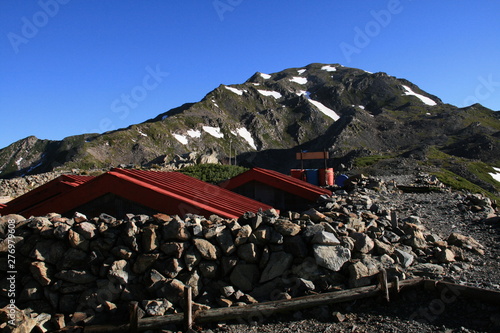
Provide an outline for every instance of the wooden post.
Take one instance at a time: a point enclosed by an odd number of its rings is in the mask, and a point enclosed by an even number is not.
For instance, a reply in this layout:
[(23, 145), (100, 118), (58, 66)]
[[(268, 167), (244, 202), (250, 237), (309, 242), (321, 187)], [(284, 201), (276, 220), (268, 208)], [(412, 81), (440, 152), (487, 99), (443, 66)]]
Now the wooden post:
[(134, 301), (132, 303), (131, 301), (129, 305), (130, 311), (130, 317), (129, 332), (132, 333), (137, 333), (138, 331), (138, 320), (139, 322), (138, 313), (138, 302)]
[(397, 213), (395, 211), (391, 211), (391, 223), (393, 228), (397, 228), (398, 226)]
[(184, 311), (184, 323), (186, 332), (190, 332), (192, 329), (193, 324), (192, 311), (192, 287), (188, 286), (187, 285), (184, 289), (184, 298), (185, 302)]
[(389, 290), (387, 278), (387, 273), (385, 269), (382, 269), (379, 273), (379, 279), (381, 290), (382, 290), (384, 294), (384, 298), (385, 298), (387, 302), (390, 302)]

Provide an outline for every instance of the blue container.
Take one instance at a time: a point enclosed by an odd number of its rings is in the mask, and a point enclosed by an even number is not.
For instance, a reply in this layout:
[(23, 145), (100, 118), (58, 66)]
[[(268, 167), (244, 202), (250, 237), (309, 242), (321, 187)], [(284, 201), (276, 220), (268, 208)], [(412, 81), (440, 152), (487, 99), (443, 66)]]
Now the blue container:
[(344, 174), (342, 174), (338, 176), (335, 179), (335, 184), (341, 187), (343, 187), (345, 182), (348, 178), (348, 176)]
[(306, 181), (311, 184), (314, 185), (319, 186), (319, 174), (318, 169), (306, 169)]

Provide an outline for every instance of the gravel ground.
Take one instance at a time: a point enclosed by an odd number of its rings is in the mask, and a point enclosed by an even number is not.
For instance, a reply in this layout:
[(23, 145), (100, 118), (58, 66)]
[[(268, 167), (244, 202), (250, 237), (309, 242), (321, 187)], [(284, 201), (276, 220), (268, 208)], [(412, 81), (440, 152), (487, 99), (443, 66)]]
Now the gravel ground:
[[(419, 290), (402, 291), (398, 300), (393, 300), (388, 304), (382, 299), (359, 300), (354, 302), (265, 317), (256, 322), (232, 322), (215, 324), (211, 326), (197, 327), (198, 331), (219, 333), (262, 332), (416, 332), (500, 332), (500, 304), (486, 303), (471, 299), (459, 298), (444, 302), (439, 294)], [(389, 206), (398, 212), (398, 217), (419, 216), (427, 229), (443, 238), (447, 238), (451, 232), (457, 232), (474, 238), (484, 246), (485, 255), (468, 253), (468, 262), (449, 263), (446, 267), (446, 273), (443, 280), (460, 284), (500, 291), (500, 222), (488, 223), (485, 219), (489, 213), (484, 211), (473, 212), (465, 202), (466, 194), (447, 190), (443, 192), (421, 193), (406, 193), (386, 192), (378, 193), (366, 191), (368, 195), (376, 195), (379, 203)], [(415, 179), (410, 176), (398, 176), (384, 179), (388, 181), (394, 178), (398, 184), (410, 183)], [(337, 316), (343, 317), (341, 322)], [(341, 314), (335, 316), (336, 311)]]

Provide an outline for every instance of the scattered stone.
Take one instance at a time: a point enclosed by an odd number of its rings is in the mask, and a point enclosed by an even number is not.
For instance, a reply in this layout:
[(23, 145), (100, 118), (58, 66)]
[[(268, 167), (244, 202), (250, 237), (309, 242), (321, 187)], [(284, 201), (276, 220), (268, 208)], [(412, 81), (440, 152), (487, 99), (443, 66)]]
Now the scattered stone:
[(351, 258), (351, 253), (348, 249), (341, 246), (319, 245), (315, 244), (313, 247), (314, 254), (317, 264), (330, 270), (335, 272), (340, 270), (343, 265)]
[(194, 238), (193, 242), (199, 252), (204, 259), (211, 260), (217, 260), (219, 253), (218, 249), (213, 244), (208, 241), (204, 239), (198, 238)]

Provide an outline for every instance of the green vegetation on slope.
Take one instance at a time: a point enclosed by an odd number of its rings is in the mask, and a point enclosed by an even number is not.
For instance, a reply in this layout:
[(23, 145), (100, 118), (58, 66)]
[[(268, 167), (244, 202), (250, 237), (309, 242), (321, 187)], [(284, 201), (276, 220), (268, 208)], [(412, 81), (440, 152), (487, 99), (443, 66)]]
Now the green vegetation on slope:
[(210, 164), (200, 164), (198, 165), (186, 167), (180, 170), (180, 172), (187, 175), (209, 183), (216, 184), (231, 178), (240, 174), (248, 170), (249, 169), (239, 166), (228, 165)]

